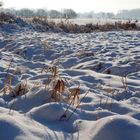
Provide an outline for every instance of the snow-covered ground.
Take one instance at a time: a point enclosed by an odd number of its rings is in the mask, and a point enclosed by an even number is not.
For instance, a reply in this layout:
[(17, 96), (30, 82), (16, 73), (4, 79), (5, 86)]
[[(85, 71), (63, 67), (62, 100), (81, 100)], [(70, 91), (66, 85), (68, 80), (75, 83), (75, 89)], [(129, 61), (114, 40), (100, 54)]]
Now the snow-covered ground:
[[(85, 34), (49, 33), (39, 33), (32, 30), (20, 30), (12, 29), (16, 32), (12, 32), (1, 30), (0, 35), (0, 87), (1, 91), (0, 96), (0, 140), (27, 140), (78, 140), (140, 140), (140, 31), (134, 31), (104, 32)], [(66, 85), (62, 100), (57, 101), (52, 98), (52, 87), (51, 78), (52, 74), (50, 71), (46, 72), (48, 67), (53, 68), (55, 65), (57, 72), (56, 77), (64, 81)], [(76, 108), (76, 102), (73, 106), (68, 99), (69, 89), (79, 89), (80, 104)], [(4, 93), (4, 85), (8, 85), (11, 78), (12, 89), (8, 90)], [(20, 86), (21, 90), (23, 85), (25, 89), (22, 94), (22, 90), (18, 91)], [(19, 96), (14, 97), (12, 96), (17, 93), (21, 94)], [(45, 83), (48, 82), (47, 88), (45, 88)], [(46, 68), (43, 72), (42, 73), (42, 68)]]
[[(74, 19), (69, 19), (70, 22), (76, 24), (81, 25), (85, 25), (91, 23), (97, 25), (95, 24), (103, 25), (108, 23), (112, 24), (116, 24), (114, 23), (116, 22), (124, 23), (130, 21), (133, 23), (137, 20), (133, 19), (135, 20), (129, 19), (121, 19), (113, 18), (115, 19), (101, 18), (78, 18)], [(58, 23), (62, 21), (66, 21), (66, 19), (51, 19), (47, 18), (51, 21), (54, 21)], [(138, 19), (137, 25), (139, 25), (140, 27), (140, 22)]]

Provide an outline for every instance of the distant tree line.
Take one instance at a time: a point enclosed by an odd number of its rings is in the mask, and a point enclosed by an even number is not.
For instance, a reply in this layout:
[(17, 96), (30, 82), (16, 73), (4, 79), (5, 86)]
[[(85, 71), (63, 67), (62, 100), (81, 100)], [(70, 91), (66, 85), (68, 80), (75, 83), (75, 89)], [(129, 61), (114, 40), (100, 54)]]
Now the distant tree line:
[(140, 19), (140, 9), (126, 10), (119, 11), (116, 15), (114, 13), (108, 12), (103, 12), (95, 13), (92, 11), (85, 13), (77, 13), (72, 9), (64, 9), (60, 11), (56, 10), (53, 10), (39, 9), (36, 10), (25, 8), (18, 10), (10, 8), (11, 9), (2, 8), (2, 3), (0, 3), (0, 12), (8, 12), (14, 14), (18, 16), (27, 17), (39, 16), (43, 17), (56, 18), (69, 18), (67, 19), (76, 18), (116, 18), (133, 19)]
[(49, 11), (44, 9), (40, 9), (34, 10), (26, 8), (20, 9), (21, 10), (17, 10), (10, 8), (11, 9), (4, 8), (0, 8), (0, 12), (2, 12), (11, 13), (18, 16), (27, 17), (40, 16), (54, 18), (76, 18), (78, 16), (76, 12), (74, 10), (70, 9), (64, 9), (61, 11), (53, 10), (49, 10)]
[(103, 12), (95, 13), (92, 11), (89, 12), (81, 13), (78, 14), (80, 18), (111, 18), (115, 17), (114, 13), (108, 12)]
[(140, 19), (140, 9), (135, 9), (131, 10), (122, 10), (120, 11), (116, 14), (109, 12), (103, 12), (95, 13), (92, 11), (85, 13), (80, 13), (78, 14), (80, 18), (114, 18), (129, 19)]
[(130, 18), (135, 19), (140, 19), (140, 9), (133, 9), (131, 10), (122, 10), (117, 13), (116, 17), (121, 18), (123, 18), (132, 19)]

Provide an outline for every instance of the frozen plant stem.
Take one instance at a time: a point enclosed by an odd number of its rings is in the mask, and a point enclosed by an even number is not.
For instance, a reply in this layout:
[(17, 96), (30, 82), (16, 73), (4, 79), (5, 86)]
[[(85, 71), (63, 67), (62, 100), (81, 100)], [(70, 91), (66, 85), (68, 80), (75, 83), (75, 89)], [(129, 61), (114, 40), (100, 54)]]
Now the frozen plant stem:
[(67, 117), (67, 121), (71, 118), (73, 114), (77, 109), (81, 102), (82, 102), (89, 92), (89, 89), (82, 98), (79, 103), (75, 108), (68, 118)]

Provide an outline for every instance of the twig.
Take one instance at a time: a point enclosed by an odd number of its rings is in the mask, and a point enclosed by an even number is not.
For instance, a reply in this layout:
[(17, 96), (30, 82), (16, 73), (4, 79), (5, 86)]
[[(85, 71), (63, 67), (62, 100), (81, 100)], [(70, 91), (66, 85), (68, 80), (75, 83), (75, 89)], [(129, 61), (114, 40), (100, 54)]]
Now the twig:
[(62, 118), (66, 117), (66, 114), (71, 105), (72, 105), (73, 101), (71, 101), (71, 102), (68, 106), (65, 111), (61, 116), (59, 120), (60, 122)]
[(8, 66), (6, 73), (5, 79), (5, 81), (8, 76), (8, 73), (13, 61), (13, 58), (12, 58)]
[(67, 122), (69, 120), (78, 107), (83, 100), (89, 92), (89, 89), (84, 96), (82, 98), (79, 103), (70, 115), (67, 119)]
[(13, 106), (14, 106), (15, 102), (15, 98), (12, 100), (14, 100), (12, 104), (9, 109), (9, 115), (11, 111)]

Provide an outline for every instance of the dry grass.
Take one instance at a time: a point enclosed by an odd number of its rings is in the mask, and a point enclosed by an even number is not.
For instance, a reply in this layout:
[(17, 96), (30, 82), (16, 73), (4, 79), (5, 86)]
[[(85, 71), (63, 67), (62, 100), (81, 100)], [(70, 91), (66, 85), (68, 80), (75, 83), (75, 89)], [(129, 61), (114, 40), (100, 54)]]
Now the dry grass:
[(52, 92), (51, 95), (52, 100), (54, 101), (65, 102), (69, 103), (74, 106), (80, 105), (79, 104), (80, 100), (79, 99), (80, 90), (80, 86), (79, 86), (76, 88), (71, 89), (69, 84), (70, 82), (69, 80), (63, 77), (59, 76), (58, 69), (54, 64), (53, 66), (45, 67), (45, 66), (42, 68), (41, 73), (45, 72), (46, 73), (51, 72), (51, 77), (49, 77), (45, 85), (45, 89), (48, 89), (49, 86)]
[[(113, 102), (114, 102), (115, 94), (114, 95), (115, 91), (115, 90), (111, 88), (103, 88), (105, 89), (100, 89), (104, 91), (108, 94), (108, 96), (104, 98), (104, 97), (100, 95), (99, 98), (99, 107), (102, 109), (106, 109), (110, 111), (112, 110)], [(97, 110), (96, 115), (96, 120), (100, 119), (99, 110)], [(111, 98), (110, 96), (111, 94)]]
[(127, 90), (127, 77), (125, 76), (126, 77), (121, 77), (121, 82), (122, 84), (121, 88), (123, 88), (126, 92)]
[(80, 105), (81, 103), (85, 98), (89, 92), (89, 89), (81, 99), (80, 101), (79, 99), (79, 102), (75, 108), (69, 116), (67, 114), (68, 111), (73, 102), (72, 100), (62, 115), (59, 119), (59, 121), (63, 120), (63, 119), (67, 121), (70, 119)]
[(13, 93), (12, 97), (14, 97), (14, 98), (20, 95), (22, 95), (26, 94), (29, 90), (29, 89), (28, 85), (27, 80), (23, 80), (25, 81), (21, 81), (19, 84), (18, 83), (12, 91), (12, 95)]
[[(72, 105), (75, 105), (76, 104), (76, 106), (81, 104), (79, 104), (80, 102), (80, 97), (79, 99), (80, 90), (80, 86), (78, 86), (78, 87), (73, 89), (69, 89), (70, 94), (68, 96), (69, 101), (70, 100)], [(76, 102), (77, 103), (75, 103), (75, 102)]]
[(4, 83), (4, 87), (0, 90), (0, 93), (3, 93), (4, 95), (8, 92), (10, 92), (11, 93), (13, 89), (12, 88), (12, 77), (8, 76), (10, 77), (7, 77)]
[[(64, 20), (59, 21), (61, 22), (56, 22), (47, 18), (48, 17), (39, 17), (35, 16), (37, 17), (33, 17), (29, 20), (30, 19), (26, 19), (28, 20), (24, 19), (28, 22), (27, 23), (30, 21), (33, 25), (34, 26), (35, 24), (35, 28), (34, 29), (45, 32), (48, 31), (60, 32), (75, 33), (90, 33), (100, 31), (105, 31), (122, 30), (139, 30), (136, 23), (129, 20), (125, 22), (120, 22), (120, 21), (113, 23), (106, 23), (102, 25), (103, 24), (96, 24), (90, 23), (83, 25), (76, 24), (71, 22), (68, 19)], [(17, 18), (9, 13), (0, 13), (0, 24), (9, 23), (16, 23), (15, 18)], [(2, 5), (0, 2), (0, 6)]]
[(48, 31), (50, 27), (51, 30), (56, 29), (58, 29), (55, 31), (61, 31), (69, 33), (90, 33), (96, 31), (104, 31), (121, 30), (138, 30), (137, 26), (135, 22), (132, 23), (131, 21), (123, 22), (118, 22), (120, 21), (113, 23), (106, 23), (102, 25), (98, 24), (89, 23), (85, 25), (79, 25), (71, 22), (67, 19), (68, 20), (62, 20), (59, 22), (57, 22), (49, 20), (45, 17), (33, 17), (31, 21), (36, 24), (43, 26), (45, 26), (46, 30), (47, 31)]
[(65, 84), (64, 80), (60, 79), (56, 80), (58, 81), (53, 81), (52, 86), (52, 98), (56, 100), (54, 101), (61, 101), (62, 99), (62, 95), (64, 94), (65, 88)]
[(4, 12), (0, 13), (0, 25), (4, 24), (5, 23), (15, 23), (14, 18), (14, 16), (9, 13), (2, 13)]
[(10, 62), (11, 63), (9, 63), (7, 68), (5, 77), (4, 82), (4, 86), (0, 91), (1, 94), (3, 92), (5, 95), (7, 92), (11, 92), (12, 90), (12, 78), (9, 74), (10, 67), (12, 66), (13, 60), (12, 58)]
[[(11, 97), (16, 97), (20, 95), (26, 94), (28, 91), (28, 86), (27, 81), (26, 79), (17, 84), (13, 89), (12, 84), (12, 79), (13, 79), (11, 75), (9, 73), (10, 68), (11, 68), (13, 63), (13, 59), (12, 58), (8, 65), (6, 72), (6, 74), (4, 80), (4, 86), (0, 91), (1, 94), (2, 92), (5, 96), (6, 93), (9, 93), (13, 96)], [(19, 68), (20, 69), (15, 69), (13, 72), (13, 74), (17, 74), (21, 73), (21, 69)]]
[[(104, 101), (103, 97), (101, 95), (100, 100), (100, 107), (103, 107), (101, 108), (111, 110), (112, 108), (113, 103), (115, 96), (115, 92), (116, 90), (110, 87), (106, 87), (106, 86), (101, 85), (97, 87), (99, 88), (99, 89), (107, 93), (108, 95), (108, 96), (105, 100), (104, 102), (103, 99)], [(103, 106), (101, 105), (104, 104)]]
[(44, 25), (48, 24), (48, 19), (43, 17), (33, 17), (32, 20), (33, 23), (36, 23)]
[[(44, 66), (41, 71), (41, 73), (45, 72), (47, 74), (49, 71), (51, 74), (48, 78), (46, 74), (46, 79), (48, 79), (44, 85), (39, 81), (35, 81), (32, 87), (39, 88), (43, 86), (45, 89), (46, 90), (51, 92), (51, 95), (50, 102), (64, 102), (68, 104), (68, 106), (61, 117), (60, 116), (60, 120), (66, 119), (64, 120), (69, 120), (76, 110), (80, 105), (82, 101), (87, 95), (89, 91), (80, 99), (80, 92), (81, 94), (80, 84), (75, 88), (71, 88), (69, 83), (71, 82), (67, 79), (59, 75), (59, 70), (57, 66), (56, 65), (52, 65), (48, 66)], [(12, 87), (12, 77), (9, 76), (9, 70), (11, 67), (13, 62), (13, 58), (9, 63), (8, 67), (7, 68), (6, 74), (4, 82), (4, 88), (0, 91), (3, 92), (5, 95), (7, 92), (12, 93), (12, 97), (16, 98), (16, 97), (24, 95), (29, 91), (29, 85), (27, 79), (24, 80), (19, 83), (13, 88)], [(100, 106), (103, 110), (104, 109), (112, 110), (112, 107), (115, 96), (115, 89), (106, 86), (100, 85), (98, 88), (108, 94), (106, 98), (101, 97), (103, 96), (98, 97), (100, 98)], [(126, 91), (127, 89), (127, 81), (126, 77), (122, 77), (121, 82), (122, 82), (122, 86)], [(70, 110), (68, 109), (72, 106), (76, 107), (75, 108), (72, 112), (72, 113), (68, 115), (67, 112)], [(99, 110), (97, 110), (96, 119), (96, 120), (100, 119)], [(13, 103), (10, 108), (10, 110), (11, 110), (14, 103)], [(16, 69), (14, 72), (15, 73)]]
[(116, 22), (115, 25), (118, 29), (129, 30), (134, 30), (132, 29), (136, 30), (137, 28), (137, 27), (136, 23), (131, 23), (130, 19), (129, 21), (125, 22), (126, 23)]

